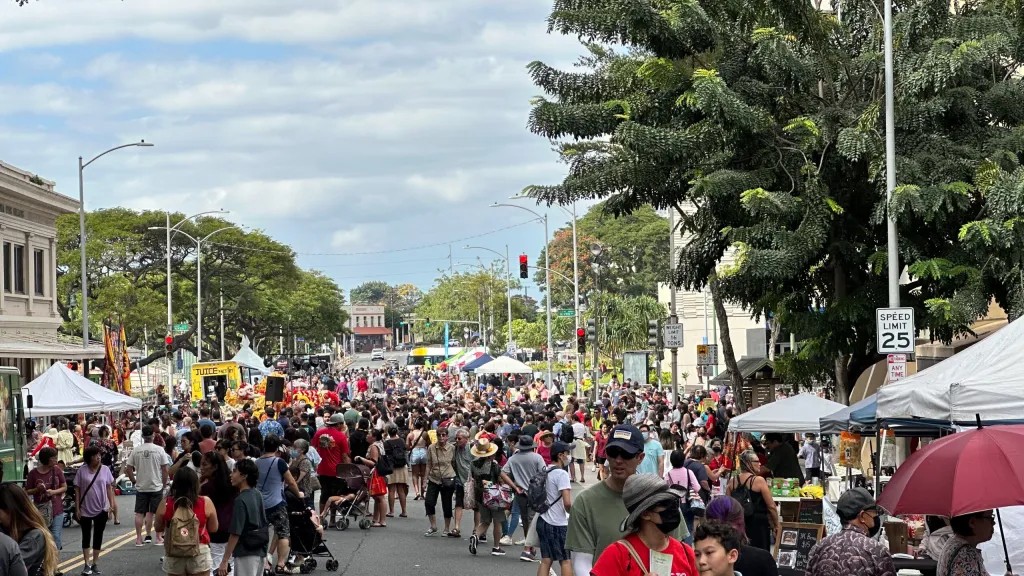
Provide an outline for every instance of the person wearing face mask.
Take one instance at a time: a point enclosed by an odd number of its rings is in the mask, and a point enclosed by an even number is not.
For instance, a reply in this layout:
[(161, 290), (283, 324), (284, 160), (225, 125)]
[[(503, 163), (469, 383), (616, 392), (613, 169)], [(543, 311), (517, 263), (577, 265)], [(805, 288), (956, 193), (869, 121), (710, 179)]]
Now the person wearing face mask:
[(644, 437), (644, 458), (637, 469), (637, 473), (646, 474), (655, 474), (662, 478), (665, 472), (663, 459), (665, 452), (664, 448), (659, 440), (657, 431), (652, 431), (647, 424), (639, 426), (640, 430)]
[(622, 495), (628, 515), (620, 525), (620, 530), (625, 536), (607, 547), (599, 556), (590, 573), (593, 576), (641, 576), (649, 574), (676, 574), (697, 575), (694, 550), (670, 535), (683, 523), (678, 501), (685, 494), (673, 488), (663, 479), (651, 474), (637, 474), (626, 479)]
[(838, 501), (836, 510), (843, 525), (843, 531), (827, 537), (813, 547), (810, 552), (805, 576), (845, 576), (854, 573), (858, 576), (891, 576), (897, 573), (887, 547), (874, 538), (881, 529), (880, 511), (870, 493), (865, 488), (855, 488), (845, 491)]
[[(612, 429), (606, 449), (608, 477), (578, 494), (573, 502), (566, 539), (566, 548), (571, 551), (573, 572), (583, 576), (590, 574), (595, 560), (610, 546), (623, 537), (620, 520), (629, 513), (624, 492), (625, 483), (636, 474), (637, 468), (644, 457), (644, 438), (639, 429), (630, 425), (620, 425)], [(669, 534), (676, 540), (685, 539), (689, 534), (681, 519), (675, 530)], [(676, 508), (679, 513), (677, 500)]]

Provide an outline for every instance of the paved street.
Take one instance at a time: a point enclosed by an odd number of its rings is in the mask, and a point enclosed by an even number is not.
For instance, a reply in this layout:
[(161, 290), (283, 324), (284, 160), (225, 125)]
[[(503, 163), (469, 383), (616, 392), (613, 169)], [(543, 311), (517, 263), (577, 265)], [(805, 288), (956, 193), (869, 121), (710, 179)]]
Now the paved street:
[[(383, 367), (386, 362), (381, 360), (371, 361), (371, 355), (368, 351), (367, 353), (359, 353), (355, 354), (353, 363), (349, 369), (368, 368), (376, 368)], [(400, 366), (405, 366), (409, 351), (388, 351), (384, 354), (386, 359), (394, 359), (398, 360)]]
[[(521, 547), (508, 547), (506, 557), (490, 557), (489, 548), (482, 546), (478, 557), (471, 556), (468, 551), (468, 535), (471, 530), (472, 516), (468, 513), (461, 527), (464, 537), (458, 540), (441, 537), (423, 537), (428, 526), (422, 501), (409, 502), (409, 518), (388, 518), (388, 528), (361, 531), (354, 525), (345, 532), (328, 530), (326, 536), (328, 546), (340, 563), (340, 569), (334, 574), (354, 576), (375, 575), (409, 576), (418, 573), (458, 576), (531, 576), (536, 574), (537, 564), (521, 562), (518, 558)], [(110, 576), (155, 576), (162, 573), (159, 560), (162, 548), (151, 545), (143, 548), (134, 547), (134, 529), (131, 513), (134, 496), (120, 496), (118, 500), (122, 523), (119, 527), (108, 523), (103, 552), (98, 564), (104, 574)], [(82, 569), (80, 550), (81, 532), (77, 524), (65, 530), (60, 570), (70, 576), (79, 575)], [(325, 559), (320, 558), (313, 574), (322, 575), (332, 574), (324, 569)], [(574, 484), (574, 493), (583, 487)], [(588, 478), (588, 485), (594, 481)]]

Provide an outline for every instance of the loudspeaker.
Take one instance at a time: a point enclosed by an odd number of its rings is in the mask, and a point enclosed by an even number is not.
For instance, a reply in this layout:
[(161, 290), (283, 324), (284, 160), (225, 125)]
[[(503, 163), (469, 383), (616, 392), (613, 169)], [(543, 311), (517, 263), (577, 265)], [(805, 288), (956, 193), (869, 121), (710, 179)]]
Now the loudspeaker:
[(265, 397), (265, 401), (269, 403), (274, 402), (283, 402), (284, 396), (284, 389), (285, 381), (284, 377), (274, 376), (268, 376)]

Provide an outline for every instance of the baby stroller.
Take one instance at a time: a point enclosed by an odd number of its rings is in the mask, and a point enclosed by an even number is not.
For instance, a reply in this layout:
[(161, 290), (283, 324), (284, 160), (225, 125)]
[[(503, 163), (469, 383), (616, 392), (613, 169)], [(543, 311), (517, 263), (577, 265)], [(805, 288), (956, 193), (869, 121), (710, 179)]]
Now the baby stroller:
[(316, 556), (329, 558), (324, 565), (328, 571), (336, 571), (339, 567), (339, 563), (327, 547), (315, 518), (315, 512), (307, 507), (303, 501), (290, 492), (286, 491), (286, 499), (289, 518), (291, 552), (296, 558), (303, 558), (298, 564), (301, 574), (308, 574), (317, 568)]
[[(348, 463), (350, 464), (339, 464), (337, 468), (337, 477), (342, 486), (339, 495), (350, 497), (345, 500), (330, 507), (328, 526), (333, 525), (335, 529), (343, 531), (348, 529), (351, 517), (357, 518), (362, 517), (358, 523), (360, 529), (369, 529), (371, 522), (369, 518), (369, 483), (372, 469), (366, 466)], [(340, 517), (336, 516), (340, 513)]]
[(64, 514), (62, 524), (64, 528), (70, 528), (76, 515), (75, 504), (75, 492), (76, 488), (74, 482), (78, 468), (67, 467), (64, 471), (66, 486), (66, 490), (62, 499), (62, 503)]

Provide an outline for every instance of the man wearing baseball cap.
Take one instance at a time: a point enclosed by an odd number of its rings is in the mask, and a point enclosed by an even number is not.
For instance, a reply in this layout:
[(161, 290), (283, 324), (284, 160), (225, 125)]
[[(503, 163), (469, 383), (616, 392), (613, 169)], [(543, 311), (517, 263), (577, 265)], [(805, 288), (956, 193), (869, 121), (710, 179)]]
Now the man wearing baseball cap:
[[(565, 547), (572, 553), (573, 570), (575, 574), (589, 575), (596, 560), (605, 548), (625, 535), (621, 527), (622, 519), (630, 515), (623, 500), (623, 490), (627, 479), (634, 475), (644, 456), (644, 435), (634, 426), (625, 424), (617, 426), (611, 431), (605, 451), (607, 461), (608, 477), (580, 493), (573, 502)], [(688, 535), (684, 523), (670, 534), (678, 540), (684, 540)]]
[(810, 551), (806, 572), (806, 576), (847, 576), (855, 566), (855, 573), (859, 576), (891, 576), (897, 572), (887, 547), (874, 538), (880, 531), (882, 522), (881, 513), (872, 495), (864, 488), (853, 488), (843, 493), (837, 504), (837, 512), (843, 525), (843, 530), (837, 534), (830, 535), (814, 546)]

